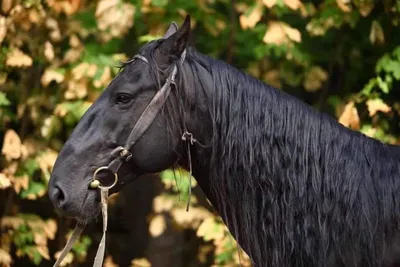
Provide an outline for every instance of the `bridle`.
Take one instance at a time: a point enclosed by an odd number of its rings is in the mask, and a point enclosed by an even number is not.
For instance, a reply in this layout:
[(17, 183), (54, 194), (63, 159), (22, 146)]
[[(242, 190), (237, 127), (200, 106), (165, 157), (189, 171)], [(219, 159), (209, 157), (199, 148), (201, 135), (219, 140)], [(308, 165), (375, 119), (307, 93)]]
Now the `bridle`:
[[(132, 157), (130, 150), (143, 135), (150, 126), (164, 105), (171, 91), (171, 87), (173, 84), (176, 88), (175, 80), (177, 72), (177, 65), (175, 64), (171, 73), (164, 84), (152, 99), (143, 112), (134, 126), (126, 141), (124, 146), (119, 146), (112, 151), (111, 154), (114, 158), (109, 164), (110, 165), (97, 168), (93, 176), (93, 180), (90, 184), (90, 188), (102, 188), (106, 187), (110, 189), (116, 185), (118, 181), (118, 175), (117, 173), (123, 162), (128, 162)], [(137, 59), (139, 59), (149, 65), (149, 61), (143, 56), (139, 54), (133, 57), (132, 62)], [(108, 172), (108, 178), (113, 178), (108, 180), (101, 179), (99, 176), (99, 172)], [(185, 49), (180, 58), (179, 64), (183, 64), (186, 55), (186, 51)]]
[[(103, 262), (105, 250), (105, 241), (107, 226), (107, 203), (109, 190), (115, 186), (118, 182), (118, 175), (117, 173), (122, 164), (129, 161), (132, 157), (131, 149), (143, 135), (153, 122), (158, 113), (161, 111), (171, 91), (171, 87), (172, 85), (176, 87), (175, 80), (178, 69), (176, 64), (175, 64), (171, 73), (168, 77), (165, 83), (152, 99), (143, 112), (135, 124), (131, 132), (126, 141), (124, 146), (119, 146), (112, 151), (111, 154), (114, 159), (106, 166), (103, 166), (96, 169), (93, 175), (93, 178), (89, 185), (89, 188), (94, 189), (100, 188), (103, 223), (103, 235), (96, 254), (93, 267), (101, 267)], [(71, 249), (76, 241), (78, 240), (86, 225), (83, 223), (78, 223), (75, 228), (72, 235), (65, 246), (53, 267), (59, 266), (62, 261)], [(196, 141), (191, 134), (185, 129), (182, 138), (184, 141), (188, 141), (188, 147)], [(139, 54), (134, 56), (131, 61), (132, 62), (137, 59), (139, 59), (149, 65), (149, 61), (145, 57)], [(178, 63), (182, 65), (186, 56), (186, 50), (184, 50)], [(108, 180), (100, 177), (100, 173), (106, 173), (105, 177), (112, 178)], [(190, 164), (190, 175), (191, 173), (191, 162)]]

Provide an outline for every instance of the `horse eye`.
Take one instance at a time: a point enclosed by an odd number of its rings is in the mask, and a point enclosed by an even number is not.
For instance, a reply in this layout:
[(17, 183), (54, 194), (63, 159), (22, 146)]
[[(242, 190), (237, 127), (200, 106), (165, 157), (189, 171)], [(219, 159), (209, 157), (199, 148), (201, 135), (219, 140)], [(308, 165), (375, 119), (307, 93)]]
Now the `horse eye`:
[(115, 101), (118, 105), (118, 103), (126, 104), (130, 102), (132, 98), (130, 95), (126, 94), (118, 94), (116, 97)]

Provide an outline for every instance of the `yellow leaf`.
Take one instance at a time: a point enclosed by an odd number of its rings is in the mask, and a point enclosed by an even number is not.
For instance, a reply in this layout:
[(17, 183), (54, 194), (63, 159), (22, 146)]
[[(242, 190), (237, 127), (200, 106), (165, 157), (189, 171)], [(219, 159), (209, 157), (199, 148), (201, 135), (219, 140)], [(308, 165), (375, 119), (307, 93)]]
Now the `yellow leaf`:
[(1, 173), (0, 174), (0, 189), (5, 189), (11, 186), (11, 182), (9, 178), (7, 178), (5, 174)]
[(6, 18), (0, 15), (0, 45), (6, 36), (7, 32), (6, 22)]
[(151, 235), (151, 236), (156, 237), (160, 236), (165, 230), (166, 228), (166, 224), (165, 219), (163, 215), (156, 215), (151, 221), (149, 227), (149, 231)]
[(367, 108), (368, 106), (369, 116), (371, 117), (375, 115), (376, 113), (380, 111), (380, 112), (387, 113), (391, 111), (391, 107), (390, 107), (380, 99), (378, 98), (376, 99), (371, 99), (366, 102)]
[(9, 177), (13, 177), (15, 174), (18, 168), (18, 163), (14, 161), (9, 164), (8, 165), (2, 172), (7, 176)]
[(63, 117), (68, 113), (68, 111), (63, 105), (59, 104), (57, 104), (54, 110), (54, 115), (55, 115), (62, 118)]
[(248, 11), (248, 5), (246, 3), (238, 2), (240, 3), (235, 3), (235, 9), (238, 13), (242, 13), (246, 12), (247, 9)]
[(14, 130), (10, 129), (5, 133), (3, 144), (2, 153), (3, 154), (4, 154), (7, 160), (18, 159), (21, 157), (24, 157), (27, 153), (26, 148), (23, 146), (21, 141), (18, 135)]
[(309, 6), (308, 4), (306, 8), (303, 4), (301, 5), (300, 6), (300, 13), (302, 17), (302, 18), (306, 18), (312, 16), (316, 13), (316, 9), (314, 5), (311, 3), (309, 3)]
[(101, 0), (100, 2), (99, 0), (97, 7), (96, 6), (95, 16), (98, 17), (102, 15), (108, 10), (112, 8), (119, 3), (119, 0)]
[(1, 222), (1, 228), (10, 228), (15, 230), (19, 228), (23, 223), (24, 225), (24, 221), (22, 218), (18, 217), (8, 216), (4, 216), (0, 222)]
[(89, 67), (89, 63), (85, 62), (83, 62), (81, 63), (72, 69), (72, 75), (74, 80), (79, 80), (83, 78), (86, 74), (86, 72)]
[(25, 54), (21, 51), (18, 49), (16, 48), (7, 53), (6, 65), (8, 66), (15, 67), (27, 67), (31, 66), (33, 62), (32, 59), (32, 58)]
[(81, 0), (47, 0), (47, 5), (51, 7), (52, 9), (58, 13), (60, 13), (62, 12), (68, 15), (71, 15), (77, 11), (79, 7), (80, 1)]
[(153, 208), (154, 212), (158, 213), (171, 210), (174, 204), (174, 202), (172, 199), (164, 197), (163, 195), (158, 195), (160, 196), (156, 196), (153, 200)]
[(55, 56), (53, 46), (49, 41), (46, 41), (45, 43), (45, 47), (44, 54), (46, 58), (48, 61), (52, 61), (53, 60)]
[(212, 230), (215, 223), (214, 219), (212, 218), (206, 218), (201, 224), (197, 231), (196, 235), (199, 237), (204, 237), (209, 231), (210, 233), (210, 229)]
[(377, 133), (377, 129), (373, 127), (369, 128), (368, 129), (363, 131), (364, 134), (370, 137), (374, 138), (375, 134)]
[(98, 69), (97, 65), (94, 64), (90, 64), (88, 67), (86, 74), (88, 77), (93, 78), (95, 76)]
[[(47, 246), (46, 246), (40, 245), (42, 246), (36, 246), (36, 248), (39, 253), (44, 259), (49, 260), (50, 260), (49, 251)], [(47, 242), (46, 243), (47, 245)]]
[(13, 262), (10, 254), (6, 251), (0, 248), (0, 266), (5, 267), (10, 267), (12, 262)]
[(64, 93), (64, 97), (67, 99), (74, 99), (79, 98), (77, 99), (83, 98), (87, 95), (88, 89), (88, 83), (87, 79), (82, 79), (78, 81), (76, 81), (72, 80), (68, 82), (68, 88), (66, 92)]
[(66, 51), (63, 61), (66, 63), (73, 63), (77, 61), (81, 58), (81, 55), (83, 51), (83, 48), (81, 47), (76, 47), (78, 48), (73, 48)]
[(107, 256), (104, 261), (103, 266), (106, 267), (117, 267), (120, 265), (118, 265), (113, 261), (112, 256)]
[(49, 219), (46, 223), (46, 227), (43, 228), (44, 233), (45, 231), (46, 236), (48, 239), (53, 240), (57, 231), (57, 224), (55, 220), (53, 219)]
[(291, 27), (285, 23), (277, 21), (271, 21), (268, 26), (267, 32), (264, 36), (263, 41), (266, 43), (278, 45), (285, 43), (289, 40), (296, 42), (301, 42), (301, 35), (300, 31), (296, 29)]
[(353, 101), (351, 101), (345, 106), (344, 110), (339, 119), (339, 123), (340, 123), (347, 127), (354, 129), (359, 129), (360, 127), (360, 121), (357, 109), (356, 108)]
[(69, 0), (69, 1), (71, 4), (71, 13), (74, 13), (79, 10), (81, 4), (81, 0)]
[(37, 161), (42, 172), (45, 176), (45, 177), (49, 177), (55, 162), (57, 158), (58, 154), (56, 151), (50, 149), (46, 149), (46, 151), (38, 156), (37, 159)]
[(0, 73), (0, 85), (3, 85), (7, 80), (7, 73)]
[(42, 12), (38, 12), (40, 11), (36, 9), (30, 9), (28, 14), (28, 18), (31, 23), (36, 24), (40, 23), (43, 18), (44, 18), (45, 14), (42, 9)]
[(78, 37), (75, 34), (71, 36), (69, 40), (69, 44), (72, 48), (76, 48), (82, 46), (82, 44)]
[(208, 218), (212, 216), (210, 212), (203, 208), (195, 207), (191, 207), (189, 212), (187, 212), (185, 208), (174, 208), (171, 212), (171, 214), (175, 222), (180, 226), (188, 228), (189, 227), (193, 229), (196, 229), (204, 219)]
[(370, 13), (374, 7), (374, 1), (372, 0), (361, 0), (359, 1), (354, 1), (354, 3), (359, 9), (360, 14), (364, 17), (367, 17)]
[(291, 27), (288, 25), (284, 23), (282, 23), (282, 24), (284, 31), (289, 39), (293, 41), (298, 43), (301, 42), (301, 35), (300, 31), (296, 29)]
[(279, 22), (271, 21), (268, 26), (267, 32), (266, 33), (263, 38), (263, 41), (266, 43), (279, 45), (285, 42), (286, 38), (285, 33), (281, 24), (281, 22)]
[(223, 227), (217, 225), (217, 223), (214, 218), (215, 217), (211, 217), (204, 220), (199, 227), (197, 231), (197, 236), (201, 237), (206, 241), (211, 241), (209, 240), (217, 241), (221, 240), (224, 236), (225, 235)]
[(50, 34), (49, 35), (51, 40), (55, 42), (59, 42), (61, 39), (61, 34), (60, 29), (58, 23), (58, 21), (53, 18), (49, 17), (48, 17), (45, 22), (46, 27), (50, 30)]
[(297, 10), (301, 5), (301, 1), (299, 0), (284, 0), (284, 4), (290, 8), (294, 10)]
[(125, 54), (121, 53), (117, 54), (113, 54), (112, 56), (112, 59), (115, 61), (126, 61), (128, 58)]
[(2, 0), (1, 7), (1, 8), (3, 12), (3, 13), (7, 14), (11, 9), (13, 5), (13, 0)]
[(111, 70), (110, 67), (106, 66), (104, 69), (102, 74), (101, 77), (93, 82), (93, 85), (98, 88), (103, 87), (104, 87), (110, 82), (112, 78), (111, 74)]
[(113, 37), (122, 37), (126, 32), (127, 34), (128, 29), (132, 27), (134, 22), (133, 17), (135, 13), (136, 8), (132, 4), (123, 2), (119, 0), (100, 0), (98, 3), (95, 14), (97, 21), (98, 28), (102, 31), (108, 30), (108, 33), (106, 34), (107, 38), (103, 37), (104, 42)]
[(136, 259), (132, 260), (131, 265), (131, 267), (151, 267), (151, 264), (147, 259), (143, 258), (139, 258), (141, 259)]
[(344, 12), (351, 12), (351, 7), (349, 6), (350, 2), (350, 0), (336, 0), (336, 2), (339, 8)]
[[(64, 267), (67, 266), (72, 263), (72, 262), (74, 258), (74, 256), (72, 252), (69, 252), (65, 257), (61, 263), (60, 262), (60, 267)], [(56, 252), (54, 256), (55, 256), (55, 259), (58, 259), (61, 254), (61, 251), (57, 251), (59, 252)]]
[(44, 73), (41, 78), (41, 82), (43, 86), (47, 87), (52, 81), (55, 81), (56, 83), (60, 83), (64, 81), (64, 77), (65, 78), (63, 74), (52, 69), (46, 69)]
[(261, 20), (262, 16), (262, 5), (258, 4), (257, 5), (253, 7), (252, 11), (248, 15), (244, 14), (240, 15), (239, 19), (241, 26), (243, 29), (254, 28), (255, 25)]
[(276, 5), (277, 1), (278, 0), (263, 0), (264, 5), (268, 8), (270, 9), (271, 8)]
[(29, 184), (29, 177), (28, 175), (24, 175), (22, 176), (18, 176), (14, 177), (13, 182), (14, 191), (17, 193), (19, 193), (21, 190), (22, 189), (26, 190), (28, 188)]
[(313, 66), (307, 73), (304, 80), (303, 85), (307, 91), (311, 92), (315, 92), (316, 91), (322, 87), (323, 82), (327, 80), (328, 76), (327, 72), (320, 67), (317, 66)]
[(34, 241), (35, 244), (39, 246), (44, 245), (42, 246), (46, 246), (47, 244), (47, 239), (44, 233), (43, 233), (39, 231), (33, 231)]
[(327, 29), (324, 25), (323, 25), (314, 21), (310, 21), (306, 26), (306, 30), (310, 33), (311, 36), (322, 36), (326, 33)]
[(381, 45), (379, 44), (384, 44), (385, 40), (383, 28), (382, 27), (378, 21), (374, 20), (371, 25), (371, 29), (369, 37), (371, 43)]
[(281, 86), (280, 76), (281, 74), (279, 70), (269, 70), (271, 71), (267, 71), (263, 76), (263, 78), (267, 83), (276, 88), (281, 88), (282, 84)]

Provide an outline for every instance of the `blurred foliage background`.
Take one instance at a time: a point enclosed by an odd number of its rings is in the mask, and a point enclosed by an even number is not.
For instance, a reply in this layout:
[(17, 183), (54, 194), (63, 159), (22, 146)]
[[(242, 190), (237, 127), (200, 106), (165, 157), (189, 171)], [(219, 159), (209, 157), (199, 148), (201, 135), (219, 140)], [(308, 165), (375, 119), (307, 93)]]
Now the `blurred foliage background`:
[[(225, 61), (278, 88), (298, 97), (317, 109), (330, 114), (346, 126), (388, 143), (397, 144), (399, 140), (399, 124), (400, 104), (398, 87), (400, 78), (400, 0), (327, 0), (323, 1), (277, 0), (98, 0), (2, 0), (0, 8), (0, 145), (0, 266), (51, 266), (74, 226), (75, 221), (58, 216), (47, 197), (47, 183), (58, 152), (83, 113), (99, 95), (118, 71), (115, 65), (133, 55), (143, 43), (163, 35), (171, 20), (181, 23), (186, 14), (191, 14), (194, 44), (199, 51)], [(188, 184), (187, 173), (179, 169), (176, 182), (170, 169), (158, 175), (149, 175), (128, 186), (110, 200), (110, 217), (106, 258), (104, 266), (236, 266), (241, 262), (243, 266), (250, 266), (247, 256), (237, 248), (236, 244), (195, 183), (190, 211), (185, 211)], [(101, 220), (91, 224), (67, 258), (67, 266), (91, 266), (101, 235)]]

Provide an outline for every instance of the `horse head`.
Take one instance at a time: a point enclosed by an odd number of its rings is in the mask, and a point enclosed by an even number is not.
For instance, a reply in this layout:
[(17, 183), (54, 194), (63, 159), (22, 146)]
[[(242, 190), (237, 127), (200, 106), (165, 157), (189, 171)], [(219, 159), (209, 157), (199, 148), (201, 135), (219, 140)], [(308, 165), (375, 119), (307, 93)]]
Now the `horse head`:
[[(173, 96), (182, 79), (180, 71), (183, 67), (190, 29), (190, 20), (188, 16), (180, 28), (173, 22), (163, 37), (142, 47), (138, 55), (124, 64), (123, 70), (117, 75), (100, 96), (86, 112), (61, 150), (54, 166), (49, 184), (49, 196), (56, 208), (64, 214), (85, 222), (98, 215), (100, 211), (99, 202), (99, 190), (91, 188), (95, 171), (99, 181), (109, 181), (117, 183), (109, 192), (114, 193), (121, 189), (124, 185), (142, 174), (159, 172), (175, 164), (182, 152), (182, 129), (178, 125), (171, 127), (172, 118), (179, 113), (167, 108), (176, 106), (178, 100)], [(119, 179), (114, 181), (114, 171)], [(107, 172), (107, 166), (113, 170)]]

